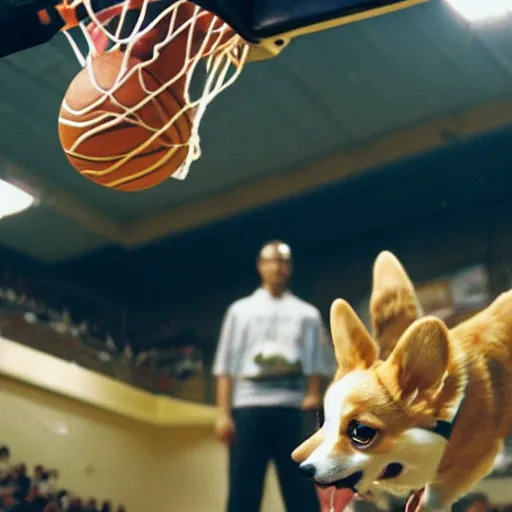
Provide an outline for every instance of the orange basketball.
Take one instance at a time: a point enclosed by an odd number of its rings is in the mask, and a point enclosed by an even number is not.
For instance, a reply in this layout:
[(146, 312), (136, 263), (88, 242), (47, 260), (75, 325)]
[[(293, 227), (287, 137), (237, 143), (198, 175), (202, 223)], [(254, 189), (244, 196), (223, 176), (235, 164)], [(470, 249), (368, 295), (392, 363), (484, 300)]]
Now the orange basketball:
[[(150, 64), (152, 72), (163, 78), (173, 77), (182, 70), (187, 54), (187, 48), (190, 30), (193, 30), (188, 56), (193, 61), (201, 51), (201, 57), (206, 57), (231, 39), (235, 34), (234, 30), (224, 25), (223, 21), (211, 12), (201, 9), (198, 13), (194, 24), (176, 34), (168, 44), (160, 48), (158, 59)], [(197, 6), (189, 1), (175, 6), (176, 12), (170, 12), (153, 28), (145, 34), (134, 44), (131, 54), (144, 61), (151, 59), (155, 45), (164, 41), (167, 35), (171, 21), (175, 16), (175, 30), (191, 19), (196, 11)], [(215, 31), (209, 34), (210, 26)]]
[[(71, 83), (66, 93), (59, 115), (59, 133), (61, 144), (71, 165), (85, 177), (100, 185), (125, 191), (138, 191), (157, 185), (171, 176), (185, 162), (189, 149), (187, 145), (191, 135), (193, 113), (188, 110), (183, 111), (174, 122), (170, 122), (184, 106), (182, 82), (166, 89), (161, 79), (146, 69), (137, 67), (142, 62), (134, 56), (129, 57), (125, 72), (120, 76), (124, 55), (120, 50), (94, 56), (90, 68), (84, 68)], [(148, 91), (158, 91), (157, 94), (148, 100)]]

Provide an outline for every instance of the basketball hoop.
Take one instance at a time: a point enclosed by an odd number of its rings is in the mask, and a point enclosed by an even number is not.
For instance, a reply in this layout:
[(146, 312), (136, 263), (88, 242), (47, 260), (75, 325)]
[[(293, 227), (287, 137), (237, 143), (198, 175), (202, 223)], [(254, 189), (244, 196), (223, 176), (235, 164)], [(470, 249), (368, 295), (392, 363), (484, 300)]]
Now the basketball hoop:
[[(247, 60), (249, 46), (229, 25), (212, 13), (186, 0), (179, 0), (171, 3), (167, 0), (129, 0), (95, 10), (93, 4), (98, 0), (74, 0), (61, 4), (58, 9), (65, 23), (63, 30), (81, 67), (87, 69), (92, 82), (101, 99), (109, 99), (121, 113), (117, 112), (117, 116), (133, 117), (137, 110), (150, 102), (164, 89), (173, 90), (173, 94), (182, 97), (181, 111), (172, 113), (163, 125), (149, 132), (153, 141), (166, 134), (184, 114), (190, 119), (190, 138), (169, 145), (169, 153), (187, 147), (186, 156), (169, 176), (182, 180), (187, 177), (191, 164), (201, 156), (199, 130), (201, 121), (208, 106), (215, 97), (235, 82), (240, 75)], [(80, 109), (72, 108), (65, 99), (59, 117), (59, 126), (67, 128), (81, 126), (81, 142), (94, 135), (98, 136), (98, 120), (90, 120), (89, 110), (95, 108), (93, 104)], [(94, 59), (103, 54), (123, 52), (124, 58), (112, 87), (107, 88), (100, 87), (93, 68)], [(145, 96), (135, 105), (123, 105), (115, 94), (127, 79), (138, 74)], [(158, 76), (161, 85), (158, 89), (150, 90), (144, 85), (141, 76), (146, 71)], [(65, 149), (68, 157), (81, 158), (76, 146)], [(108, 169), (89, 173), (113, 172)], [(141, 148), (134, 148), (134, 155)]]

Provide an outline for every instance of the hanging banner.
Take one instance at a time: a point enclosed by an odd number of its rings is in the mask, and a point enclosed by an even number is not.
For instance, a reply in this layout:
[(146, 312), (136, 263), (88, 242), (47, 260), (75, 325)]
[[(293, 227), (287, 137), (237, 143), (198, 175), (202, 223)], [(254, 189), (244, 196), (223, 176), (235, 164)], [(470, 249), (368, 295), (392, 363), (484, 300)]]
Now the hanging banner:
[(491, 299), (489, 289), (489, 281), (487, 269), (484, 265), (477, 265), (467, 268), (453, 275), (451, 279), (451, 293), (456, 310), (478, 309), (487, 305)]
[[(489, 304), (491, 300), (489, 289), (489, 280), (486, 265), (478, 264), (458, 270), (452, 274), (447, 275), (415, 285), (416, 293), (425, 315), (432, 315), (446, 321), (451, 318), (457, 317), (465, 313), (475, 312)], [(369, 294), (361, 299), (357, 308), (358, 314), (366, 326), (370, 327), (369, 308)]]

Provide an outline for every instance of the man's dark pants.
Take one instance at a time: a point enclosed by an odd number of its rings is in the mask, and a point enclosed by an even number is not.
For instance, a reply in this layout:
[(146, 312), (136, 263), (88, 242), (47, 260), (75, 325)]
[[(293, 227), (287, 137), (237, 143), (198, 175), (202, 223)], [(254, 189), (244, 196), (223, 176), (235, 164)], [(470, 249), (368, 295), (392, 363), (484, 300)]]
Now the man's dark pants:
[(263, 494), (265, 477), (269, 462), (273, 461), (276, 467), (282, 496), (286, 507), (286, 512), (321, 512), (313, 483), (306, 480), (300, 475), (298, 465), (290, 459), (292, 451), (314, 430), (315, 412), (304, 412), (298, 408), (286, 407), (245, 407), (234, 409), (233, 416), (236, 426), (236, 441), (230, 446), (229, 487), (228, 512), (259, 512)]

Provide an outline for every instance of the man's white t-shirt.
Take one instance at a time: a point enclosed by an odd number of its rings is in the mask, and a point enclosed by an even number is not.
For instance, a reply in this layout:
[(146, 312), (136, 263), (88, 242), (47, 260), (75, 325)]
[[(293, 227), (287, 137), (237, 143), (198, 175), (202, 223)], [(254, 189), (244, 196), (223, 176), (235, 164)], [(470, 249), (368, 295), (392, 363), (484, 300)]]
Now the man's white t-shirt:
[(235, 302), (229, 307), (225, 316), (213, 368), (214, 376), (230, 375), (234, 380), (233, 407), (266, 406), (285, 406), (300, 407), (306, 391), (306, 378), (310, 375), (320, 375), (331, 377), (335, 370), (334, 356), (319, 312), (316, 308), (288, 292), (277, 299), (263, 288), (259, 288), (251, 295)]

